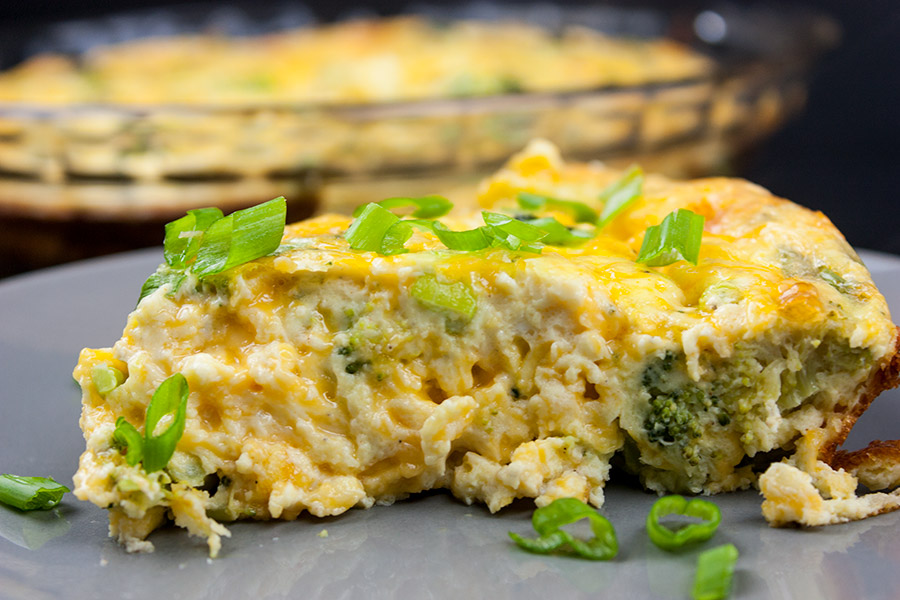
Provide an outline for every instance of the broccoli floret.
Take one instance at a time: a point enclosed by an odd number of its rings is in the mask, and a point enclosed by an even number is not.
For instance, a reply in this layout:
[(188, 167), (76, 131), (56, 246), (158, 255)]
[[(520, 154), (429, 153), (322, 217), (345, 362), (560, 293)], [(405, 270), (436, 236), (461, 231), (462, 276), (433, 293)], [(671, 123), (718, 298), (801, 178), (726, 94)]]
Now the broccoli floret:
[(649, 440), (663, 445), (676, 444), (683, 447), (692, 439), (700, 436), (702, 432), (697, 420), (697, 411), (704, 409), (704, 393), (690, 383), (681, 370), (676, 368), (676, 355), (667, 351), (663, 356), (650, 363), (644, 371), (641, 378), (642, 385), (650, 395), (649, 410), (643, 423)]
[(666, 445), (676, 443), (682, 447), (691, 439), (699, 437), (702, 433), (701, 427), (697, 422), (696, 413), (676, 395), (661, 395), (650, 399), (650, 411), (646, 417), (644, 423), (648, 438), (652, 442), (662, 443)]
[(643, 424), (647, 437), (650, 442), (666, 446), (675, 445), (682, 449), (685, 458), (692, 461), (698, 458), (692, 447), (692, 441), (700, 437), (703, 433), (702, 420), (709, 422), (709, 417), (701, 420), (701, 416), (710, 413), (715, 422), (721, 427), (730, 424), (730, 416), (719, 407), (719, 398), (709, 393), (707, 389), (690, 380), (685, 373), (683, 361), (672, 352), (667, 352), (647, 365), (641, 376), (641, 383), (650, 396), (648, 408)]

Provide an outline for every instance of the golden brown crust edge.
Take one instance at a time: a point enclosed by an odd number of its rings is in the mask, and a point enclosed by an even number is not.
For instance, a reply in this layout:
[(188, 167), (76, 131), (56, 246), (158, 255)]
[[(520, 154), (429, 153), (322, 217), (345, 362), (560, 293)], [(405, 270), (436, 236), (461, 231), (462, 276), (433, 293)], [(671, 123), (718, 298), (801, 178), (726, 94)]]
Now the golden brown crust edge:
[(875, 440), (866, 447), (853, 452), (839, 451), (835, 453), (830, 466), (835, 469), (842, 469), (855, 476), (859, 481), (871, 491), (889, 490), (900, 486), (900, 440), (891, 440), (887, 441)]
[(900, 327), (896, 327), (893, 351), (890, 357), (869, 378), (858, 401), (851, 412), (843, 419), (841, 427), (834, 437), (822, 447), (819, 458), (836, 469), (842, 468), (854, 474), (877, 468), (885, 469), (892, 465), (900, 465), (900, 440), (885, 441), (875, 440), (864, 449), (851, 452), (836, 450), (845, 440), (857, 420), (869, 407), (876, 397), (886, 390), (900, 386)]

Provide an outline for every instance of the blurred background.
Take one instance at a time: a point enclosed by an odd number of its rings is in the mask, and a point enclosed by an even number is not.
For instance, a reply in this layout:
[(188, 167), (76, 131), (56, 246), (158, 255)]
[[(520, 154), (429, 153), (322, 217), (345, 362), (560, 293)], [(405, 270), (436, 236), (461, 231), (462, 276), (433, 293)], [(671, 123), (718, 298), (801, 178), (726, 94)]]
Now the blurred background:
[[(465, 14), (488, 18), (521, 14), (534, 25), (554, 28), (569, 20), (618, 32), (671, 37), (713, 53), (721, 68), (715, 78), (684, 85), (630, 86), (629, 93), (549, 96), (537, 102), (515, 86), (499, 90), (500, 98), (452, 98), (449, 104), (415, 108), (317, 110), (303, 115), (241, 109), (234, 115), (126, 110), (111, 116), (91, 110), (65, 115), (3, 100), (0, 88), (0, 276), (98, 254), (160, 243), (163, 223), (193, 205), (222, 205), (226, 210), (284, 193), (292, 202), (293, 219), (327, 208), (342, 210), (369, 197), (432, 192), (463, 185), (494, 165), (533, 133), (559, 139), (567, 157), (600, 157), (625, 164), (636, 157), (651, 169), (682, 177), (714, 173), (746, 177), (787, 198), (827, 214), (854, 246), (900, 254), (900, 168), (900, 4), (893, 0), (807, 0), (790, 3), (726, 2), (565, 2), (541, 4), (504, 0), (502, 16), (492, 3), (467, 4)], [(422, 11), (423, 3), (376, 0), (364, 2), (307, 0), (303, 3), (190, 3), (171, 0), (63, 1), (31, 0), (27, 2), (0, 2), (0, 67), (7, 69), (32, 55), (48, 51), (78, 53), (99, 42), (178, 31), (185, 26), (237, 35), (310, 23)], [(173, 143), (172, 130), (221, 146), (224, 137), (208, 128), (241, 128), (240, 155), (230, 156), (252, 175), (236, 177), (218, 163), (209, 173), (188, 167), (190, 156), (161, 172), (146, 160), (153, 148)], [(266, 126), (292, 133), (304, 146), (282, 151)], [(294, 157), (289, 164), (254, 165), (268, 151)], [(459, 9), (431, 2), (424, 11), (455, 16)], [(115, 149), (115, 169), (107, 172), (95, 165)], [(589, 138), (595, 129), (610, 137), (620, 126), (622, 139)], [(436, 152), (425, 152), (408, 140), (424, 142)], [(119, 132), (128, 129), (128, 153)], [(124, 20), (106, 18), (113, 13), (132, 15)], [(486, 130), (502, 132), (485, 140)]]

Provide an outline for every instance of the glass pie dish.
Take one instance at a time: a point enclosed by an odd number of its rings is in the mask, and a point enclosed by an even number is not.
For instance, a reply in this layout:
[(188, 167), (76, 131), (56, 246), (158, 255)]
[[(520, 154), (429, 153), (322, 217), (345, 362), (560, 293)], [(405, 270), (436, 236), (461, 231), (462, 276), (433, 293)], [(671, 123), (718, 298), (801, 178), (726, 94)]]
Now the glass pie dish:
[[(512, 20), (524, 21), (552, 36), (565, 36), (572, 26), (630, 38), (676, 40), (692, 50), (691, 57), (702, 55), (705, 67), (647, 81), (610, 80), (585, 89), (494, 89), (485, 94), (358, 102), (340, 101), (192, 103), (82, 102), (47, 104), (0, 100), (0, 217), (7, 234), (0, 253), (32, 266), (158, 242), (158, 224), (197, 206), (215, 204), (228, 211), (278, 195), (288, 196), (296, 219), (316, 210), (344, 210), (373, 198), (385, 179), (394, 182), (391, 195), (404, 194), (403, 181), (413, 190), (438, 191), (474, 180), (536, 137), (554, 141), (567, 157), (624, 163), (639, 162), (646, 168), (680, 178), (727, 171), (732, 161), (761, 141), (804, 105), (810, 68), (821, 53), (836, 43), (840, 31), (831, 19), (808, 11), (714, 6), (698, 11), (602, 7), (507, 6), (479, 4), (451, 10), (424, 6), (419, 12), (434, 23), (478, 22), (486, 31)], [(147, 23), (167, 22), (167, 32), (183, 33), (180, 17), (146, 13), (108, 20), (58, 25), (43, 38), (41, 50), (85, 52), (92, 45), (122, 41), (96, 32), (156, 32)], [(126, 235), (130, 243), (98, 246), (96, 234), (79, 244), (79, 223), (100, 224), (100, 229), (152, 223), (156, 238)], [(260, 26), (250, 10), (230, 20), (233, 32), (257, 32)], [(182, 19), (201, 29), (222, 14), (213, 12), (204, 20)], [(27, 248), (36, 235), (42, 248)], [(62, 243), (48, 243), (65, 230)]]

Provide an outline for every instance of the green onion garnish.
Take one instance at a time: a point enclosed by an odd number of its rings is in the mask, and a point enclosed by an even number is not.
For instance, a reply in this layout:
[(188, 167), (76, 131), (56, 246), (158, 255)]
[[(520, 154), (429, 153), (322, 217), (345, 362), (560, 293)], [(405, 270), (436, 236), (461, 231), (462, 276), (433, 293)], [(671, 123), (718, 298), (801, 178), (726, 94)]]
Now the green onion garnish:
[(728, 597), (730, 593), (734, 569), (739, 555), (737, 548), (732, 544), (726, 544), (703, 552), (699, 556), (692, 594), (693, 600), (722, 600)]
[[(177, 443), (184, 431), (185, 426), (186, 408), (189, 391), (187, 382), (183, 375), (176, 373), (164, 381), (156, 390), (147, 409), (145, 422), (143, 467), (146, 472), (150, 473), (164, 468), (173, 454)], [(167, 427), (165, 431), (157, 435), (155, 430), (161, 419), (170, 414), (174, 417)]]
[(156, 290), (168, 284), (171, 284), (170, 293), (173, 293), (178, 290), (181, 284), (187, 276), (184, 270), (178, 270), (165, 266), (161, 266), (157, 271), (149, 276), (142, 286), (139, 298), (138, 303), (145, 297), (149, 295)]
[[(721, 520), (721, 513), (717, 505), (711, 502), (696, 498), (689, 501), (679, 495), (669, 495), (661, 498), (654, 503), (646, 519), (646, 526), (649, 537), (654, 544), (664, 550), (673, 551), (688, 545), (708, 540), (713, 536), (717, 529)], [(661, 523), (659, 519), (672, 514), (681, 515), (703, 519), (701, 523), (691, 523), (674, 530)]]
[(488, 235), (487, 230), (483, 227), (462, 231), (453, 231), (448, 228), (442, 223), (435, 221), (431, 229), (441, 242), (451, 250), (472, 251), (476, 251), (490, 247), (492, 238)]
[(605, 188), (598, 197), (604, 204), (599, 218), (596, 222), (598, 227), (603, 227), (642, 195), (643, 183), (643, 173), (640, 167), (635, 165), (630, 168), (622, 177)]
[[(545, 554), (568, 547), (570, 551), (583, 558), (594, 560), (609, 560), (615, 557), (618, 551), (617, 538), (612, 524), (595, 510), (578, 499), (572, 498), (561, 498), (555, 500), (549, 505), (536, 509), (532, 517), (532, 524), (539, 538), (525, 538), (513, 532), (509, 532), (510, 537), (522, 548), (530, 552)], [(587, 540), (576, 539), (569, 533), (560, 528), (584, 518), (589, 519), (593, 537)]]
[[(186, 407), (189, 391), (187, 382), (183, 375), (176, 373), (162, 382), (153, 395), (146, 411), (144, 434), (142, 438), (135, 427), (121, 416), (117, 419), (116, 428), (113, 434), (113, 442), (116, 447), (125, 450), (127, 463), (132, 466), (142, 462), (144, 470), (149, 473), (165, 468), (174, 453), (177, 444), (184, 432), (186, 416)], [(156, 429), (160, 422), (168, 415), (173, 416), (162, 433), (157, 434)]]
[(547, 235), (540, 241), (544, 244), (558, 246), (573, 246), (581, 244), (595, 236), (595, 231), (591, 231), (572, 228), (568, 228), (553, 217), (544, 217), (525, 221), (541, 231)]
[(187, 215), (165, 225), (164, 255), (166, 263), (173, 268), (185, 268), (190, 260), (196, 255), (203, 233), (216, 221), (224, 217), (221, 210), (217, 208), (201, 208), (187, 211)]
[(383, 241), (389, 229), (400, 220), (397, 216), (376, 203), (369, 203), (364, 205), (362, 210), (345, 233), (345, 237), (352, 249), (376, 252), (381, 253)]
[(105, 364), (98, 364), (93, 367), (91, 373), (91, 379), (97, 391), (101, 396), (105, 396), (124, 382), (125, 378), (125, 374), (120, 370)]
[[(358, 207), (353, 214), (355, 218), (344, 235), (352, 249), (375, 252), (385, 255), (406, 253), (405, 243), (411, 238), (413, 226), (429, 230), (450, 250), (475, 251), (491, 247), (499, 247), (514, 251), (541, 253), (543, 245), (573, 246), (592, 238), (597, 231), (570, 229), (555, 219), (548, 217), (519, 220), (504, 214), (483, 211), (484, 226), (464, 231), (452, 231), (440, 222), (426, 219), (444, 215), (452, 208), (452, 203), (440, 196), (427, 196), (419, 198), (392, 198)], [(570, 212), (577, 223), (594, 223), (598, 229), (611, 220), (642, 194), (643, 176), (641, 169), (635, 166), (602, 192), (600, 198), (604, 205), (601, 215), (584, 203), (559, 199), (529, 192), (518, 192), (517, 199), (520, 207), (533, 211), (547, 207)], [(416, 206), (412, 219), (401, 219), (391, 212), (390, 207)]]
[(44, 510), (52, 508), (59, 504), (64, 494), (70, 490), (65, 486), (56, 482), (53, 478), (21, 476), (3, 473), (0, 477), (0, 502), (17, 508), (24, 511), (37, 510)]
[(516, 250), (539, 253), (543, 244), (535, 244), (548, 235), (529, 223), (519, 221), (512, 217), (502, 214), (482, 211), (482, 216), (486, 226), (486, 232), (493, 238), (491, 242), (492, 246), (503, 247), (515, 251)]
[(410, 221), (398, 220), (384, 232), (384, 236), (381, 241), (379, 253), (386, 255), (392, 255), (410, 252), (405, 247), (405, 243), (409, 240), (413, 232), (413, 228)]
[(375, 202), (364, 205), (344, 235), (352, 249), (377, 252), (384, 255), (400, 254), (407, 251), (403, 246), (411, 235), (413, 226), (430, 231), (450, 250), (474, 251), (492, 247), (502, 247), (510, 250), (540, 253), (543, 244), (538, 242), (549, 234), (532, 225), (502, 214), (483, 211), (485, 225), (471, 230), (453, 231), (438, 221), (419, 219), (402, 220)]
[[(446, 198), (438, 195), (430, 195), (421, 197), (399, 197), (389, 198), (376, 203), (386, 209), (408, 206), (413, 206), (417, 208), (412, 212), (412, 216), (417, 218), (428, 219), (435, 218), (446, 215), (453, 208), (453, 203)], [(359, 217), (366, 206), (361, 204), (353, 213), (353, 217)]]
[(563, 210), (571, 213), (575, 221), (579, 223), (596, 223), (598, 219), (597, 213), (590, 207), (584, 203), (573, 201), (556, 199), (552, 197), (528, 192), (519, 192), (517, 198), (519, 206), (530, 211), (536, 211), (545, 208)]
[(176, 291), (189, 272), (202, 277), (227, 270), (269, 254), (279, 247), (284, 230), (286, 214), (286, 202), (283, 196), (259, 205), (234, 212), (225, 218), (218, 208), (206, 208), (191, 210), (183, 217), (167, 224), (164, 245), (164, 255), (166, 264), (149, 277), (142, 286), (139, 301), (164, 285), (172, 284), (172, 292)]
[(283, 236), (286, 213), (286, 202), (282, 196), (257, 206), (237, 211), (212, 223), (202, 235), (197, 251), (195, 263), (191, 267), (191, 271), (201, 277), (221, 272), (264, 256), (277, 249)]
[(704, 220), (703, 216), (686, 209), (677, 209), (665, 217), (660, 225), (648, 227), (636, 262), (643, 263), (649, 266), (665, 266), (683, 259), (693, 264), (697, 265), (702, 238)]
[(429, 274), (417, 279), (410, 289), (410, 294), (427, 307), (433, 310), (448, 310), (462, 316), (467, 320), (472, 318), (477, 307), (477, 298), (469, 286), (462, 282), (444, 283), (438, 281), (435, 275)]
[(126, 462), (133, 467), (143, 459), (143, 439), (137, 429), (123, 417), (121, 415), (117, 420), (115, 429), (113, 435), (113, 441), (115, 446), (126, 451)]

